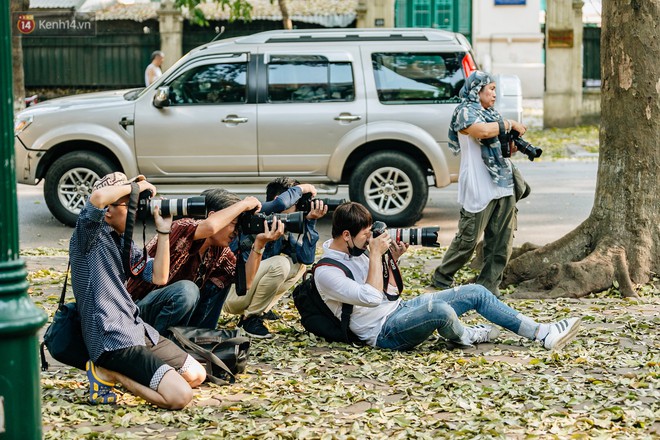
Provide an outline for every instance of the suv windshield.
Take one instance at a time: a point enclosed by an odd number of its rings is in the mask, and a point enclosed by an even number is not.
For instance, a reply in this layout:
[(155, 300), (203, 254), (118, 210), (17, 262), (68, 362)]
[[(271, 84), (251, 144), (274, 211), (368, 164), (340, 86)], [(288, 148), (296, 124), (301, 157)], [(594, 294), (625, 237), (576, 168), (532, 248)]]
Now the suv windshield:
[(372, 53), (372, 60), (379, 101), (384, 104), (446, 103), (455, 103), (460, 101), (458, 93), (464, 82), (464, 78), (461, 66), (461, 59), (464, 54), (458, 53)]

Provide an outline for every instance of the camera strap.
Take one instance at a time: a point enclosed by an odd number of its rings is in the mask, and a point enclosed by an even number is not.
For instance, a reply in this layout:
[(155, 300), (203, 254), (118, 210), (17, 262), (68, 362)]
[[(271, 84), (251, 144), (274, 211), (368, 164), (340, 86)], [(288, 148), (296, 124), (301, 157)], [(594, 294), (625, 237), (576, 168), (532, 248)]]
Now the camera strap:
[(125, 228), (123, 236), (124, 240), (122, 252), (122, 261), (125, 273), (127, 277), (135, 277), (139, 276), (146, 266), (148, 256), (146, 246), (146, 222), (143, 222), (143, 242), (144, 246), (142, 258), (134, 265), (131, 265), (131, 250), (133, 231), (138, 207), (139, 193), (140, 193), (138, 184), (134, 182), (131, 185), (131, 192), (129, 196), (129, 200), (127, 206), (127, 216)]
[[(383, 271), (383, 291), (385, 295), (389, 301), (394, 301), (398, 299), (403, 290), (403, 283), (401, 274), (397, 263), (395, 259), (393, 258), (390, 250), (389, 249), (385, 255), (384, 253), (382, 257)], [(387, 292), (388, 284), (389, 286), (390, 268), (393, 275), (399, 294), (397, 295), (392, 295)]]

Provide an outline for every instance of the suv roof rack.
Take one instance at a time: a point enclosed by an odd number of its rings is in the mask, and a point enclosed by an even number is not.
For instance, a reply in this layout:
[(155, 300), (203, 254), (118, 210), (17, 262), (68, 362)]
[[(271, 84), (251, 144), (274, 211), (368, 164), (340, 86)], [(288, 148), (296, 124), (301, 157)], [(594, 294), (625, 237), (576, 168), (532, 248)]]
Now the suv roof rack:
[(235, 43), (267, 44), (269, 43), (322, 42), (370, 41), (453, 41), (457, 38), (454, 33), (437, 29), (425, 28), (416, 28), (412, 29), (402, 28), (362, 28), (360, 29), (330, 29), (308, 30), (280, 30), (268, 31), (237, 38)]

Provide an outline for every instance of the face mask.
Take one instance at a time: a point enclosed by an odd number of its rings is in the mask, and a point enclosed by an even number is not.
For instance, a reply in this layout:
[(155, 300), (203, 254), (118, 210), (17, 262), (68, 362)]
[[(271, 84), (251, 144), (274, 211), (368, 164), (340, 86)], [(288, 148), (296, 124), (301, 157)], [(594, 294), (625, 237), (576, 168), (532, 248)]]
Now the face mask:
[(353, 239), (351, 236), (351, 241), (353, 245), (354, 246), (348, 246), (348, 251), (350, 256), (354, 257), (358, 257), (362, 255), (363, 255), (366, 250), (366, 249), (357, 248), (354, 244)]

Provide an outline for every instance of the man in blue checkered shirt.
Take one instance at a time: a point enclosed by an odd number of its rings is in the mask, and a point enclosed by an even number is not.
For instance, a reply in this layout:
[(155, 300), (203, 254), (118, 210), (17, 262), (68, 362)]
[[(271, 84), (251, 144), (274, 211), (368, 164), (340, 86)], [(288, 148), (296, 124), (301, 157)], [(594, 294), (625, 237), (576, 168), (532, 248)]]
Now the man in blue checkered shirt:
[[(129, 391), (162, 408), (181, 409), (191, 401), (193, 396), (192, 388), (201, 384), (205, 378), (205, 369), (183, 350), (164, 337), (140, 318), (138, 309), (126, 288), (127, 275), (122, 262), (122, 251), (127, 218), (129, 197), (134, 186), (139, 192), (150, 191), (152, 196), (156, 194), (156, 188), (141, 175), (129, 181), (123, 173), (112, 173), (98, 180), (90, 197), (81, 211), (70, 243), (71, 277), (73, 290), (80, 315), (84, 340), (90, 356), (86, 369), (90, 385), (90, 402), (94, 404), (117, 402), (113, 387), (117, 381)], [(140, 276), (156, 284), (166, 284), (169, 270), (169, 235), (172, 219), (162, 217), (156, 207), (153, 214), (159, 238), (165, 245), (158, 248), (155, 258), (148, 260)], [(142, 257), (142, 251), (132, 242), (131, 261), (139, 261)]]

